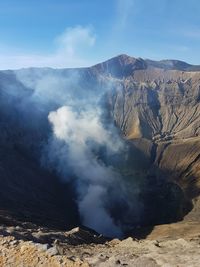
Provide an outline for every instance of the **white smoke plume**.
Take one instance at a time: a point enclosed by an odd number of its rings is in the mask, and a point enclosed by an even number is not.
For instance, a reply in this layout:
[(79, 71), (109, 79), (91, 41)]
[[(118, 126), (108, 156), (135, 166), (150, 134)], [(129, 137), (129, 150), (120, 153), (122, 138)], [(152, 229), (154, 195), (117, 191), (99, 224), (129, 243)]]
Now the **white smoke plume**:
[(60, 171), (65, 179), (69, 179), (68, 175), (69, 169), (71, 175), (73, 174), (78, 180), (76, 181), (78, 198), (78, 205), (83, 224), (94, 229), (103, 234), (119, 236), (121, 232), (120, 228), (116, 225), (106, 209), (104, 201), (106, 198), (108, 188), (113, 184), (117, 183), (120, 178), (119, 174), (115, 172), (111, 166), (106, 166), (104, 162), (99, 157), (98, 149), (103, 147), (107, 150), (107, 154), (110, 156), (124, 147), (118, 138), (114, 138), (112, 133), (104, 128), (100, 121), (100, 110), (87, 110), (78, 112), (68, 106), (63, 106), (56, 111), (49, 113), (49, 120), (53, 126), (54, 142), (49, 144), (52, 145), (55, 152), (55, 139), (57, 139), (64, 142), (62, 149), (64, 148), (65, 152), (60, 154), (56, 160), (59, 160)]

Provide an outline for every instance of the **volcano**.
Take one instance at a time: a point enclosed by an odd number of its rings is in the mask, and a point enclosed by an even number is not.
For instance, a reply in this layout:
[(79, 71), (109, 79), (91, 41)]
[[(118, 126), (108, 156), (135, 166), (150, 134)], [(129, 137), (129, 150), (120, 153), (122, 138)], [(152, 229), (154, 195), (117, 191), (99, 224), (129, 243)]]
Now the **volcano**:
[[(59, 229), (67, 229), (84, 224), (80, 211), (79, 200), (85, 192), (77, 192), (77, 183), (72, 182), (73, 178), (78, 182), (76, 167), (67, 161), (66, 166), (67, 171), (63, 173), (63, 162), (57, 160), (63, 152), (63, 140), (59, 140), (59, 147), (52, 149), (46, 153), (46, 148), (51, 138), (52, 127), (48, 119), (49, 114), (63, 106), (67, 105), (76, 110), (79, 122), (75, 126), (80, 130), (76, 136), (82, 136), (88, 131), (78, 126), (83, 116), (87, 116), (86, 106), (98, 105), (102, 111), (100, 121), (113, 137), (118, 136), (126, 148), (126, 153), (109, 156), (105, 147), (93, 146), (94, 140), (87, 139), (87, 146), (90, 150), (87, 155), (95, 155), (96, 162), (100, 162), (103, 167), (111, 166), (114, 171), (120, 173), (121, 180), (116, 178), (116, 183), (120, 184), (123, 178), (130, 188), (128, 204), (125, 195), (119, 199), (115, 191), (116, 187), (109, 185), (105, 194), (113, 196), (106, 200), (103, 206), (115, 223), (123, 229), (123, 233), (127, 234), (139, 227), (152, 227), (156, 225), (178, 222), (182, 220), (198, 222), (200, 218), (200, 170), (199, 166), (200, 160), (200, 66), (196, 66), (177, 60), (167, 60), (155, 61), (147, 59), (135, 58), (125, 55), (120, 55), (107, 61), (88, 68), (68, 69), (34, 68), (0, 71), (0, 122), (1, 126), (0, 139), (1, 146), (0, 163), (0, 220), (7, 225), (17, 225), (29, 222), (41, 226)], [(51, 156), (56, 152), (56, 160)], [(124, 213), (128, 206), (130, 212)], [(76, 166), (80, 166), (79, 158)]]

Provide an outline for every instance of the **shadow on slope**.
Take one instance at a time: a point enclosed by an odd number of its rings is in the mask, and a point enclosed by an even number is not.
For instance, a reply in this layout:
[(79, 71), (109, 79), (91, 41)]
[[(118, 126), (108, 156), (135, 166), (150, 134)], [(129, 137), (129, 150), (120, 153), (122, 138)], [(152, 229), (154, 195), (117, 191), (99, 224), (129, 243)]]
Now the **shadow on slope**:
[[(176, 182), (171, 179), (171, 174), (170, 170), (163, 170), (158, 167), (154, 162), (155, 156), (155, 149), (154, 144), (150, 142), (146, 144), (146, 140), (138, 139), (139, 140), (129, 141), (131, 145), (130, 151), (130, 155), (136, 155), (129, 158), (129, 163), (132, 169), (134, 169), (141, 180), (140, 193), (140, 199), (143, 204), (143, 209), (141, 213), (140, 219), (140, 223), (133, 225), (133, 228), (129, 231), (125, 232), (125, 236), (132, 236), (136, 238), (141, 239), (145, 238), (149, 235), (156, 225), (170, 224), (177, 222), (182, 221), (186, 214), (187, 214), (191, 211), (193, 207), (192, 203), (192, 199), (187, 196), (185, 191)], [(142, 145), (146, 149), (145, 152), (141, 149)], [(145, 146), (140, 143), (144, 142), (145, 142)], [(193, 185), (193, 191), (195, 186)], [(138, 146), (138, 141), (140, 144)]]
[(1, 165), (0, 188), (0, 222), (5, 224), (14, 225), (25, 222), (30, 222), (42, 226), (61, 229), (69, 229), (75, 226), (79, 223), (79, 218), (78, 216), (75, 202), (72, 196), (72, 191), (69, 185), (61, 183), (55, 175), (44, 170), (40, 167), (38, 163), (33, 160), (26, 157), (23, 152), (16, 149), (10, 149), (6, 148), (1, 148), (0, 159)]

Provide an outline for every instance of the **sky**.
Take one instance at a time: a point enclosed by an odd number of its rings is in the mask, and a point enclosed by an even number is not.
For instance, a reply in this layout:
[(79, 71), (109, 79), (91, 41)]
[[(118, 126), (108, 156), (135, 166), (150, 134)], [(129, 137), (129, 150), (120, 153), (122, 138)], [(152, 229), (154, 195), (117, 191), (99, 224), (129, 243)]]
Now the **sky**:
[(167, 59), (177, 59), (185, 61), (192, 64), (200, 64), (200, 0), (164, 0), (0, 0), (0, 69), (16, 69), (24, 67), (54, 67), (58, 68), (69, 67), (83, 67), (92, 65), (106, 60), (120, 54), (128, 54), (129, 56), (147, 58), (156, 60)]

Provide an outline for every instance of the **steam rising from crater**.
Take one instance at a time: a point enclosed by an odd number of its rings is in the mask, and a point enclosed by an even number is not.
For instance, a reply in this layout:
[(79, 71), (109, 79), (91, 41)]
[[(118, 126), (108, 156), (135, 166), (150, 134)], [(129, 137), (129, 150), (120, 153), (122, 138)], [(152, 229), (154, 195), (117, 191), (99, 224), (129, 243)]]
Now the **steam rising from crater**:
[[(12, 114), (15, 118), (14, 123), (19, 123), (19, 130), (24, 129), (25, 134), (23, 139), (26, 147), (31, 153), (36, 152), (36, 158), (40, 157), (42, 166), (52, 171), (56, 171), (60, 179), (72, 185), (74, 190), (74, 197), (77, 203), (81, 221), (84, 225), (90, 227), (99, 232), (108, 236), (120, 236), (126, 228), (139, 220), (142, 205), (139, 200), (139, 186), (134, 182), (134, 178), (127, 178), (121, 169), (120, 165), (124, 163), (128, 154), (128, 147), (111, 121), (107, 118), (108, 114), (104, 107), (105, 101), (105, 95), (113, 86), (112, 81), (100, 80), (93, 83), (91, 77), (87, 79), (79, 72), (75, 70), (65, 70), (59, 71), (48, 69), (28, 69), (26, 70), (20, 70), (15, 73), (17, 80), (20, 81), (20, 87), (16, 88), (11, 87), (5, 89), (6, 94), (9, 93), (8, 97), (12, 99), (11, 105), (15, 105), (17, 112)], [(20, 101), (16, 101), (16, 96), (20, 97)], [(20, 122), (23, 114), (23, 124)], [(18, 93), (14, 94), (17, 89)]]
[(107, 156), (111, 157), (124, 148), (123, 144), (116, 134), (104, 128), (100, 120), (100, 111), (96, 109), (85, 110), (78, 112), (68, 106), (63, 106), (56, 111), (50, 112), (48, 117), (53, 127), (53, 140), (49, 144), (51, 151), (55, 151), (57, 142), (63, 142), (62, 150), (62, 154), (57, 153), (53, 153), (54, 160), (59, 162), (60, 170), (59, 170), (65, 180), (74, 179), (77, 186), (77, 198), (80, 215), (82, 219), (83, 224), (107, 235), (120, 235), (121, 231), (119, 227), (114, 222), (106, 208), (104, 202), (107, 197), (109, 187), (119, 186), (118, 182), (121, 180), (121, 176), (116, 172), (112, 166), (107, 165), (103, 160), (103, 156), (100, 156), (100, 150), (104, 149)]

